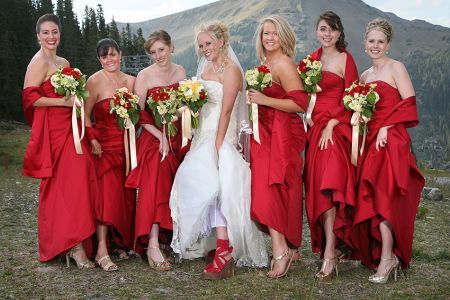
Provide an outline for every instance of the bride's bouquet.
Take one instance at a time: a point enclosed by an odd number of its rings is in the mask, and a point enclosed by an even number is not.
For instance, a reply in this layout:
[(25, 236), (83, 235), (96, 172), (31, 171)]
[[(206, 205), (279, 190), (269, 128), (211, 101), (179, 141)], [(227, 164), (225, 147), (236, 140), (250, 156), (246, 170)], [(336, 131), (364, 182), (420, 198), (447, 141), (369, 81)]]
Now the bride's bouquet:
[(192, 128), (198, 128), (199, 124), (198, 116), (199, 114), (198, 112), (202, 106), (206, 103), (208, 99), (208, 95), (203, 85), (196, 77), (192, 77), (191, 79), (187, 79), (179, 82), (179, 86), (177, 92), (178, 97), (182, 105), (185, 105), (189, 109), (192, 116), (191, 120)]
[(127, 128), (128, 126), (127, 122), (130, 122), (134, 125), (138, 124), (140, 111), (139, 101), (139, 97), (130, 92), (126, 87), (122, 87), (124, 88), (117, 89), (110, 103), (110, 113), (115, 113), (117, 116), (118, 126), (123, 130)]
[[(358, 81), (354, 81), (349, 88), (345, 89), (343, 100), (344, 105), (347, 110), (354, 111), (351, 120), (351, 125), (353, 126), (352, 139), (352, 162), (356, 167), (357, 161), (358, 134), (363, 135), (363, 139), (359, 154), (362, 154), (365, 144), (367, 129), (367, 124), (371, 118), (376, 104), (379, 100), (379, 96), (375, 89), (377, 85), (375, 84), (365, 84)], [(363, 122), (363, 126), (359, 125)]]
[(305, 58), (299, 61), (297, 68), (298, 73), (303, 83), (305, 91), (309, 93), (315, 93), (320, 91), (320, 87), (316, 84), (322, 79), (322, 64), (319, 59), (312, 55), (307, 55)]
[[(272, 76), (269, 68), (265, 65), (261, 65), (256, 67), (255, 67), (246, 71), (244, 76), (247, 84), (246, 88), (247, 90), (252, 89), (262, 92), (266, 87), (270, 87), (272, 84)], [(252, 121), (253, 136), (256, 142), (260, 143), (258, 121), (258, 105), (255, 103), (251, 103), (250, 110), (250, 118)]]
[(150, 94), (147, 99), (147, 103), (155, 118), (155, 122), (156, 126), (165, 130), (165, 126), (167, 123), (168, 130), (168, 134), (170, 137), (175, 136), (177, 132), (177, 127), (173, 123), (178, 119), (176, 114), (179, 103), (177, 99), (177, 92), (171, 88), (157, 88), (159, 89), (152, 90)]
[[(86, 75), (82, 74), (80, 70), (76, 68), (65, 67), (59, 66), (56, 72), (51, 76), (50, 81), (55, 91), (55, 93), (61, 96), (65, 96), (66, 102), (71, 95), (75, 95), (75, 100), (72, 109), (72, 130), (75, 148), (77, 154), (83, 154), (80, 141), (84, 136), (85, 127), (84, 122), (84, 100), (89, 96), (89, 92), (87, 91), (85, 86), (86, 82)], [(77, 121), (77, 117), (81, 117), (82, 128), (81, 137), (79, 134)]]

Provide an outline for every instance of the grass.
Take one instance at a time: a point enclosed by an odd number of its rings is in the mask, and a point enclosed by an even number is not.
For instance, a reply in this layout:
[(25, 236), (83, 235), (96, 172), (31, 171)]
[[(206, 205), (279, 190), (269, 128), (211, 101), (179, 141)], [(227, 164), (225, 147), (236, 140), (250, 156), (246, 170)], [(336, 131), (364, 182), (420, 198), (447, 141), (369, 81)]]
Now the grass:
[[(8, 153), (10, 161), (7, 171), (2, 164), (0, 174), (0, 299), (47, 298), (69, 298), (73, 299), (110, 298), (169, 299), (175, 298), (264, 299), (362, 299), (450, 299), (450, 242), (448, 236), (450, 224), (450, 204), (449, 200), (440, 202), (422, 201), (422, 206), (428, 211), (421, 219), (417, 219), (413, 252), (413, 261), (407, 278), (401, 276), (397, 282), (390, 281), (387, 285), (371, 285), (366, 278), (372, 273), (357, 262), (345, 262), (340, 265), (340, 276), (329, 283), (316, 282), (313, 277), (320, 262), (318, 256), (310, 252), (310, 242), (308, 226), (304, 224), (304, 238), (301, 250), (302, 259), (294, 264), (286, 278), (271, 281), (265, 277), (266, 269), (236, 268), (236, 276), (227, 280), (216, 282), (204, 282), (198, 277), (205, 263), (201, 260), (187, 261), (175, 265), (173, 270), (163, 273), (154, 272), (140, 259), (135, 257), (125, 261), (117, 261), (121, 269), (117, 272), (107, 273), (97, 268), (93, 270), (78, 270), (73, 266), (68, 269), (59, 259), (46, 263), (40, 263), (38, 259), (37, 232), (38, 180), (20, 177), (20, 165), (29, 131), (26, 127), (14, 126), (6, 128), (0, 124), (0, 153)], [(447, 200), (450, 195), (445, 193)]]

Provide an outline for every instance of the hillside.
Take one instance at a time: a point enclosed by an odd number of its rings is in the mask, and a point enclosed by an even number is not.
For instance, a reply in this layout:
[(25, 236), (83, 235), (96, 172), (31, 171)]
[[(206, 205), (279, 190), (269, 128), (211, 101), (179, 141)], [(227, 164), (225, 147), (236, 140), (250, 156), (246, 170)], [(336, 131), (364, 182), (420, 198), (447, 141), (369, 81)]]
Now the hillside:
[[(315, 25), (317, 16), (323, 11), (332, 10), (341, 16), (349, 45), (348, 49), (353, 55), (361, 72), (369, 66), (370, 62), (363, 50), (364, 29), (368, 21), (377, 17), (387, 18), (393, 25), (395, 30), (390, 52), (390, 56), (405, 63), (410, 73), (417, 92), (421, 122), (419, 127), (411, 130), (418, 159), (422, 166), (450, 169), (450, 110), (446, 97), (450, 83), (450, 28), (430, 24), (422, 20), (407, 21), (393, 14), (381, 11), (366, 4), (360, 0), (313, 0), (253, 0), (249, 1), (223, 0), (175, 14), (143, 22), (130, 24), (133, 31), (142, 28), (145, 37), (154, 30), (162, 28), (166, 30), (172, 35), (175, 46), (174, 60), (184, 66), (191, 75), (195, 73), (196, 65), (194, 46), (194, 27), (203, 22), (214, 19), (221, 20), (230, 26), (233, 47), (244, 68), (257, 64), (254, 48), (254, 34), (259, 20), (264, 16), (275, 14), (283, 15), (293, 27), (297, 37), (297, 59), (319, 47), (315, 37)], [(125, 23), (117, 25), (122, 28)]]

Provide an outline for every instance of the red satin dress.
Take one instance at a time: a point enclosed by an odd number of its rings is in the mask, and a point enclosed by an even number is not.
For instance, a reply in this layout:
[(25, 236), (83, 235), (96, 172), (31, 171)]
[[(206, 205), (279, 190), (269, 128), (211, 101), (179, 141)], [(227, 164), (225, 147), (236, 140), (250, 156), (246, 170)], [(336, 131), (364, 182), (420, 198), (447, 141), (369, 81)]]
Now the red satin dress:
[(72, 109), (68, 107), (33, 107), (33, 103), (42, 97), (61, 98), (54, 91), (49, 78), (40, 87), (34, 86), (25, 88), (22, 93), (24, 112), (27, 120), (32, 126), (30, 140), (25, 154), (22, 175), (41, 179), (39, 196), (38, 221), (39, 259), (43, 262), (48, 261), (66, 252), (81, 242), (85, 241), (84, 246), (88, 257), (92, 249), (87, 240), (95, 231), (95, 219), (93, 204), (97, 196), (97, 182), (93, 160), (86, 139), (81, 140), (83, 155), (78, 155), (75, 150), (72, 132), (71, 121)]
[[(356, 212), (352, 234), (355, 238), (354, 242), (361, 254), (361, 261), (370, 268), (374, 268), (379, 264), (381, 252), (381, 236), (379, 228), (380, 222), (387, 220), (393, 226), (394, 240), (394, 252), (401, 260), (403, 267), (408, 267), (411, 259), (415, 216), (418, 208), (421, 192), (424, 186), (424, 179), (417, 167), (415, 158), (411, 151), (411, 140), (406, 128), (416, 126), (418, 122), (415, 97), (402, 99), (397, 89), (382, 81), (374, 81), (378, 85), (375, 89), (380, 97), (372, 118), (369, 122), (366, 149), (358, 164), (359, 184)], [(387, 145), (376, 150), (375, 145), (379, 128), (389, 125), (395, 125), (388, 129), (387, 140)]]
[(100, 144), (103, 152), (100, 158), (96, 156), (94, 160), (96, 166), (99, 189), (99, 194), (98, 201), (95, 202), (95, 208), (97, 223), (109, 226), (108, 244), (112, 243), (116, 247), (127, 250), (133, 249), (136, 193), (135, 189), (125, 188), (126, 174), (126, 166), (124, 140), (124, 131), (119, 128), (116, 114), (110, 114), (110, 98), (95, 102), (93, 109), (94, 120), (93, 129), (89, 129), (90, 133), (90, 138), (95, 138)]
[[(258, 107), (259, 121), (260, 145), (251, 138), (251, 167), (252, 175), (251, 198), (251, 218), (259, 223), (259, 228), (264, 232), (268, 233), (268, 227), (272, 228), (283, 234), (291, 247), (299, 247), (301, 243), (302, 231), (302, 162), (301, 153), (305, 146), (306, 138), (302, 120), (296, 113), (288, 113), (262, 105)], [(307, 104), (307, 93), (299, 90), (286, 92), (279, 84), (274, 82), (271, 87), (267, 87), (263, 92), (267, 96), (279, 99), (291, 99), (306, 111)]]
[[(356, 168), (352, 165), (350, 160), (352, 132), (350, 124), (351, 112), (345, 109), (342, 100), (344, 89), (349, 86), (353, 81), (359, 79), (356, 66), (350, 54), (347, 51), (347, 58), (345, 78), (329, 71), (322, 71), (323, 79), (318, 83), (322, 90), (317, 95), (316, 103), (312, 115), (313, 126), (308, 129), (304, 176), (306, 196), (305, 203), (311, 234), (312, 251), (323, 254), (326, 242), (325, 235), (321, 218), (322, 214), (332, 208), (336, 206), (336, 216), (333, 231), (337, 238), (336, 243), (336, 248), (346, 248), (352, 245), (350, 239), (356, 195), (355, 187), (356, 181)], [(320, 150), (319, 143), (322, 133), (330, 119), (337, 119), (340, 123), (334, 127), (332, 135), (333, 145), (329, 141), (326, 149)]]
[[(139, 188), (136, 212), (135, 229), (135, 251), (142, 256), (147, 248), (150, 231), (153, 224), (158, 223), (161, 230), (167, 230), (172, 231), (172, 222), (169, 201), (172, 184), (177, 170), (185, 155), (189, 149), (189, 144), (181, 149), (181, 132), (180, 123), (178, 120), (175, 124), (178, 129), (176, 136), (170, 138), (171, 150), (161, 163), (162, 156), (159, 150), (160, 141), (144, 128), (141, 133), (137, 141), (137, 155), (138, 165), (129, 175), (126, 184), (127, 187)], [(148, 124), (155, 125), (154, 119), (151, 112), (145, 110), (141, 112), (140, 124)], [(171, 237), (164, 234), (160, 234), (163, 243), (170, 244)], [(161, 87), (155, 87), (147, 91), (148, 96), (153, 91)], [(178, 83), (169, 86), (169, 87), (178, 88)]]

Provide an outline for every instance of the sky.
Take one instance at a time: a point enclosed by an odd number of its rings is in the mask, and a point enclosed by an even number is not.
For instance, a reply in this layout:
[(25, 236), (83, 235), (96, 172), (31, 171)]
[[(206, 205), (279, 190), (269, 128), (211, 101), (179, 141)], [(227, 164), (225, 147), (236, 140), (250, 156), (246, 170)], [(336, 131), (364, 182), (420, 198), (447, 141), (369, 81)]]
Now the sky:
[[(127, 1), (121, 0), (73, 0), (74, 10), (80, 21), (82, 18), (85, 6), (94, 7), (98, 4), (102, 5), (107, 23), (111, 22), (113, 15), (116, 22), (133, 23), (144, 21), (171, 14), (217, 1), (215, 0), (132, 0)], [(367, 4), (386, 12), (391, 12), (402, 18), (409, 20), (420, 19), (427, 21), (433, 24), (450, 27), (450, 0), (408, 0), (407, 2), (404, 0), (362, 0)], [(306, 0), (310, 2), (315, 0)]]

